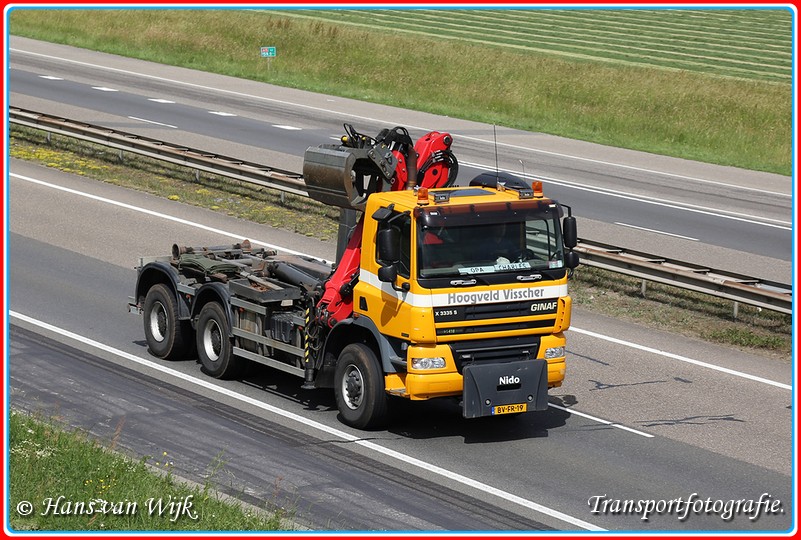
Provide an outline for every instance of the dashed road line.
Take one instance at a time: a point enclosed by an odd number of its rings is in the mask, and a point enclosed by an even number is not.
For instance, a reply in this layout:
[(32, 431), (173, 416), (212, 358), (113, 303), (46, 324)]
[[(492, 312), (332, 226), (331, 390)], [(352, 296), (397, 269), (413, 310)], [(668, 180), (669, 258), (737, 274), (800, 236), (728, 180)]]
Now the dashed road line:
[(129, 119), (146, 123), (174, 129), (177, 129), (177, 126), (172, 125), (151, 120), (141, 118), (132, 116), (128, 116)]
[(618, 222), (613, 223), (620, 226), (653, 233), (684, 239), (692, 241), (699, 241), (699, 239), (682, 235), (677, 234), (659, 230), (642, 227), (630, 224)]

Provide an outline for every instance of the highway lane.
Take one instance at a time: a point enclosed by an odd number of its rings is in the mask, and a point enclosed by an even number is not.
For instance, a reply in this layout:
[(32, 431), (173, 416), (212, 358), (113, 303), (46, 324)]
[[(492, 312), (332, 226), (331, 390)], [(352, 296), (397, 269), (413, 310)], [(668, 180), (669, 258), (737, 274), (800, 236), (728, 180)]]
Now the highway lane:
[[(61, 421), (88, 431), (108, 445), (114, 439), (117, 450), (136, 456), (151, 456), (150, 464), (170, 462), (173, 475), (180, 480), (203, 484), (210, 480), (220, 492), (262, 509), (282, 508), (296, 528), (320, 530), (550, 530), (547, 526), (419, 478), (409, 478), (404, 472), (351, 452), (346, 445), (322, 440), (165, 382), (54, 341), (12, 325), (10, 358), (11, 404), (15, 409), (57, 418)], [(197, 522), (198, 529), (213, 528), (213, 521), (202, 515)]]
[[(12, 105), (33, 108), (56, 108), (56, 113), (201, 148), (214, 148), (225, 154), (300, 171), (300, 155), (307, 146), (319, 144), (341, 133), (342, 121), (350, 121), (368, 135), (395, 124), (410, 125), (414, 137), (427, 128), (453, 132), (456, 152), (462, 164), (461, 182), (479, 172), (472, 164), (494, 167), (496, 140), (499, 167), (545, 178), (549, 194), (577, 209), (583, 237), (604, 242), (613, 237), (632, 249), (653, 252), (654, 246), (665, 244), (663, 255), (778, 281), (791, 281), (791, 191), (789, 178), (618, 150), (531, 133), (519, 132), (490, 126), (317, 95), (61, 47), (12, 38), (10, 82)], [(64, 80), (42, 79), (48, 73)], [(236, 116), (211, 115), (218, 111)], [(152, 102), (162, 98), (176, 103)]]
[[(461, 420), (457, 406), (449, 401), (418, 404), (395, 402), (392, 426), (386, 431), (365, 433), (347, 429), (337, 421), (332, 397), (326, 392), (302, 393), (295, 380), (266, 370), (241, 381), (219, 383), (220, 387), (381, 446), (603, 528), (618, 530), (774, 530), (789, 527), (790, 513), (764, 517), (753, 523), (743, 516), (727, 523), (714, 515), (694, 515), (682, 522), (674, 516), (657, 516), (645, 523), (638, 516), (592, 513), (587, 501), (596, 496), (626, 499), (671, 499), (696, 494), (705, 499), (758, 499), (764, 492), (789, 504), (791, 477), (791, 364), (732, 351), (600, 318), (577, 309), (569, 339), (569, 372), (565, 386), (552, 392), (551, 410), (498, 423)], [(203, 379), (195, 362), (161, 362), (146, 355), (139, 319), (126, 313), (124, 304), (133, 287), (133, 265), (137, 256), (165, 253), (173, 242), (192, 244), (224, 243), (246, 238), (272, 241), (330, 259), (334, 246), (169, 201), (59, 173), (14, 160), (10, 182), (10, 309), (109, 345), (154, 365)], [(419, 478), (457, 491), (534, 523), (570, 530), (576, 526), (547, 514), (491, 494), (435, 470), (409, 465), (373, 448), (350, 444), (346, 447), (387, 467), (402, 468), (412, 484)], [(242, 476), (252, 462), (249, 446), (258, 435), (238, 427), (226, 432), (236, 478), (263, 494), (265, 480), (286, 473), (287, 462), (262, 461), (252, 477)], [(206, 398), (239, 409), (258, 418), (254, 422), (273, 433), (276, 424), (339, 447), (328, 433), (224, 395), (200, 392)], [(200, 437), (219, 441), (220, 417), (190, 424)], [(184, 448), (189, 463), (209, 463), (219, 448)], [(89, 352), (143, 373), (142, 378), (164, 378), (156, 369)], [(40, 383), (24, 377), (24, 355), (11, 359), (12, 374), (19, 373), (20, 386)], [(131, 401), (141, 390), (134, 385), (126, 397), (124, 384), (114, 384), (115, 400)], [(726, 374), (675, 358), (698, 359), (734, 370)], [(115, 419), (92, 410), (83, 413), (99, 424), (111, 425)], [(169, 427), (154, 422), (153, 441), (169, 439)], [(669, 357), (633, 348), (625, 343), (641, 344), (677, 355)], [(199, 393), (192, 384), (170, 377), (168, 382), (190, 393)], [(41, 381), (42, 395), (63, 393), (63, 386), (49, 387)], [(778, 382), (779, 387), (743, 377), (742, 372)], [(450, 525), (421, 516), (420, 527)], [(578, 329), (621, 339), (614, 344)], [(448, 508), (448, 499), (431, 504)], [(348, 488), (358, 492), (359, 478)], [(391, 503), (377, 496), (376, 505)], [(203, 231), (189, 221), (209, 227)]]

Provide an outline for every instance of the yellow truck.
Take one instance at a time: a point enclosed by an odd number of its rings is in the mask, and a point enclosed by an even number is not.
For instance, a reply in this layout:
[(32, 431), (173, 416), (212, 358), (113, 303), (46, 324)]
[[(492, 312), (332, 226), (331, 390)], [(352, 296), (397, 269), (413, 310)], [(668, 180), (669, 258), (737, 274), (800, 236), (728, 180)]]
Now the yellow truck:
[(432, 132), (413, 143), (406, 129), (398, 127), (369, 138), (347, 124), (341, 142), (306, 149), (303, 176), (310, 197), (360, 215), (344, 241), (336, 263), (251, 247), (250, 242), (218, 247), (173, 247), (170, 256), (140, 258), (135, 294), (128, 309), (143, 316), (145, 337), (151, 354), (161, 358), (186, 358), (196, 354), (206, 374), (220, 378), (236, 377), (244, 363), (253, 362), (300, 376), (303, 389), (333, 388), (341, 421), (360, 430), (381, 427), (386, 421), (391, 396), (416, 400), (458, 398), (465, 418), (512, 414), (547, 409), (547, 389), (560, 386), (565, 375), (565, 331), (570, 325), (571, 304), (567, 282), (578, 262), (576, 223), (570, 208), (544, 196), (541, 182), (528, 183), (507, 173), (485, 172), (463, 186), (454, 186), (458, 163), (451, 150), (452, 138), (448, 133)]

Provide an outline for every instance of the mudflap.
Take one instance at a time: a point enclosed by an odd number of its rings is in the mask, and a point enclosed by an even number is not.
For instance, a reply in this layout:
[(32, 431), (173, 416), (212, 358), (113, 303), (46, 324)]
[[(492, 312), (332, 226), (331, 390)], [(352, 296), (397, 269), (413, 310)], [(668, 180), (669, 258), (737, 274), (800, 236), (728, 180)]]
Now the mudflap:
[(466, 365), (463, 369), (463, 417), (471, 418), (521, 412), (546, 410), (548, 406), (547, 383), (547, 362), (541, 359), (503, 363)]

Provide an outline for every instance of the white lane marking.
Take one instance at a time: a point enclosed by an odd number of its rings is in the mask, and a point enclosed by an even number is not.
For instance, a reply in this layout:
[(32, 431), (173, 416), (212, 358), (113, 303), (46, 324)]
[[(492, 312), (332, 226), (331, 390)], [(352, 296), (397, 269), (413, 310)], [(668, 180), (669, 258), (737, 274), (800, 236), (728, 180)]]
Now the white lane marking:
[(77, 334), (14, 311), (9, 311), (9, 315), (14, 318), (132, 362), (169, 375), (198, 386), (204, 389), (233, 399), (320, 431), (326, 434), (363, 447), (450, 480), (543, 514), (580, 528), (593, 531), (606, 531), (598, 526), (524, 498), (454, 472), (415, 458), (299, 415), (259, 401), (243, 394), (221, 387), (208, 380), (194, 377)]
[[(559, 179), (542, 175), (521, 174), (517, 171), (501, 168), (497, 170), (513, 173), (525, 178), (537, 180), (542, 180), (565, 187), (638, 202), (697, 213), (759, 225), (786, 230), (792, 230), (792, 222), (740, 213), (726, 211), (718, 209), (652, 197), (638, 195), (585, 185), (580, 183)], [(471, 166), (480, 170), (494, 170), (495, 166), (489, 167), (476, 163), (466, 162), (460, 162), (461, 165)]]
[(105, 87), (92, 87), (92, 89), (105, 92), (118, 92), (119, 90), (111, 88)]
[(149, 101), (162, 104), (175, 104), (175, 101), (159, 98), (148, 98), (148, 102)]
[(279, 129), (287, 130), (292, 131), (297, 130), (301, 130), (302, 128), (286, 125), (272, 125), (272, 127)]
[(699, 239), (659, 230), (642, 227), (624, 223), (618, 222), (614, 222), (614, 224), (624, 227), (635, 229), (643, 231), (656, 233), (662, 235), (670, 236), (693, 241), (699, 241)]
[(624, 430), (649, 438), (653, 438), (654, 435), (637, 430), (621, 424), (606, 420), (581, 412), (565, 407), (550, 403), (548, 405), (553, 408), (567, 412), (572, 415), (583, 417), (608, 426)]
[[(178, 223), (203, 230), (241, 240), (245, 236), (235, 233), (219, 229), (188, 220), (136, 206), (106, 198), (25, 176), (10, 172), (8, 176), (39, 185), (115, 206)], [(309, 255), (266, 242), (254, 239), (250, 239), (251, 243), (258, 244), (273, 249), (300, 256), (309, 256)], [(329, 265), (330, 261), (319, 259)]]
[(219, 111), (209, 111), (209, 114), (211, 114), (226, 117), (233, 117), (237, 116), (236, 114)]
[(694, 359), (665, 351), (627, 341), (571, 326), (569, 331), (571, 331), (627, 347), (669, 358), (702, 367), (761, 383), (788, 390), (792, 390), (792, 386), (790, 385), (753, 375)]
[(172, 125), (159, 122), (132, 116), (128, 116), (128, 118), (134, 120), (142, 122), (161, 126), (170, 128), (177, 129), (177, 126)]
[(39, 77), (43, 79), (52, 80), (64, 80), (64, 79), (59, 77), (46, 75), (40, 75)]
[[(746, 186), (727, 183), (690, 176), (629, 165), (562, 153), (506, 143), (498, 142), (496, 146), (537, 153), (602, 165), (616, 167), (634, 171), (680, 179), (732, 189), (738, 189), (787, 198), (792, 198), (792, 194), (764, 190), (757, 187)], [(495, 145), (495, 141), (461, 135), (459, 135), (459, 139), (466, 139), (489, 144)], [(792, 181), (789, 177), (788, 183)]]
[[(192, 83), (116, 68), (105, 66), (39, 53), (9, 47), (9, 51), (61, 61), (89, 67), (96, 69), (110, 71), (206, 90), (218, 92), (241, 97), (252, 100), (260, 100), (285, 105), (372, 122), (383, 124), (394, 127), (397, 123), (370, 117), (288, 101)], [(683, 179), (700, 183), (705, 183), (789, 198), (793, 195), (768, 191), (755, 187), (733, 185), (705, 179), (600, 160), (505, 143), (458, 134), (453, 132), (458, 138), (475, 141), (495, 146), (515, 149), (582, 161), (675, 178)], [(425, 127), (406, 125), (407, 129), (415, 129), (427, 132), (432, 130)]]
[[(98, 196), (10, 172), (8, 176), (73, 194), (156, 217), (179, 223), (236, 239), (242, 239), (243, 235), (225, 231), (173, 216)], [(789, 390), (793, 388), (789, 385), (693, 359), (672, 353), (633, 343), (590, 331), (571, 326), (570, 330), (593, 337), (669, 358), (711, 369), (750, 380)], [(251, 240), (251, 242), (288, 253), (308, 257), (313, 256), (259, 240)], [(331, 261), (324, 261), (329, 265)]]

